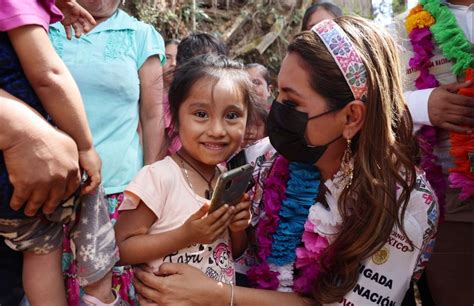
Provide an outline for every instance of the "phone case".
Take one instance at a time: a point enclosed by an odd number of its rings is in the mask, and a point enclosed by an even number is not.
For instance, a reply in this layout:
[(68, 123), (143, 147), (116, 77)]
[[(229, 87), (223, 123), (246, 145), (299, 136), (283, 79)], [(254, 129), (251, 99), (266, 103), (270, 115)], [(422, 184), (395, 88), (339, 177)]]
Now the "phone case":
[(247, 164), (238, 168), (222, 173), (217, 180), (216, 187), (212, 196), (209, 212), (213, 211), (225, 204), (231, 205), (235, 205), (239, 203), (248, 186), (251, 179), (252, 178), (253, 168), (250, 164)]

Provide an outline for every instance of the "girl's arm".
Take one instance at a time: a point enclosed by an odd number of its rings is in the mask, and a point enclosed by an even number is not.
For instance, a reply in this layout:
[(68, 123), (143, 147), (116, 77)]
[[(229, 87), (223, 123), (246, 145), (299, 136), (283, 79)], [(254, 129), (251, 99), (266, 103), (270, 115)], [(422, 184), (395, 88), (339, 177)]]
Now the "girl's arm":
[(160, 59), (156, 56), (150, 56), (145, 62), (139, 70), (140, 86), (140, 120), (143, 136), (143, 141), (144, 161), (145, 165), (150, 164), (165, 157), (161, 151), (165, 139), (164, 128), (164, 115), (162, 99), (163, 86), (162, 73), (162, 69)]
[(9, 37), (22, 66), (24, 72), (36, 94), (37, 94), (46, 110), (60, 129), (69, 135), (75, 140), (79, 150), (85, 150), (89, 149), (93, 146), (92, 137), (88, 124), (84, 108), (79, 90), (74, 80), (65, 65), (55, 51), (44, 29), (40, 26), (32, 25), (28, 25), (14, 29), (8, 32)]
[(182, 232), (182, 227), (162, 233), (156, 234), (147, 234), (150, 228), (157, 218), (155, 214), (141, 201), (137, 208), (133, 210), (126, 210), (120, 212), (115, 228), (116, 241), (120, 251), (120, 259), (119, 264), (126, 265), (139, 264), (144, 263), (161, 258), (171, 253), (181, 249), (190, 244), (187, 235)]
[[(160, 267), (158, 276), (138, 269), (135, 274), (135, 285), (140, 297), (140, 305), (159, 305), (163, 306), (172, 305), (201, 305), (224, 306), (231, 305), (231, 289), (230, 285), (223, 284), (207, 277), (199, 270), (194, 267), (183, 264), (173, 264), (165, 263)], [(313, 305), (315, 301), (302, 297), (295, 293), (286, 293), (274, 291), (247, 288), (235, 286), (234, 290), (233, 305), (246, 306), (255, 306), (253, 305), (266, 306), (283, 305), (302, 306)]]
[(149, 261), (158, 259), (184, 248), (195, 243), (210, 243), (220, 236), (227, 227), (231, 216), (231, 211), (226, 205), (207, 216), (208, 205), (204, 205), (195, 213), (181, 226), (175, 229), (162, 233), (148, 234), (149, 229), (156, 220), (156, 215), (141, 201), (136, 209), (122, 211), (115, 226), (116, 241), (120, 251), (120, 259), (119, 264), (128, 265), (145, 263)]
[(79, 159), (81, 168), (85, 170), (90, 178), (84, 189), (85, 193), (93, 190), (99, 185), (101, 180), (100, 176), (101, 162), (93, 146), (92, 136), (88, 124), (80, 93), (78, 88), (67, 68), (55, 51), (45, 31), (41, 26), (33, 25), (28, 25), (10, 30), (8, 34), (26, 76), (45, 109), (59, 128), (73, 138), (79, 150)]

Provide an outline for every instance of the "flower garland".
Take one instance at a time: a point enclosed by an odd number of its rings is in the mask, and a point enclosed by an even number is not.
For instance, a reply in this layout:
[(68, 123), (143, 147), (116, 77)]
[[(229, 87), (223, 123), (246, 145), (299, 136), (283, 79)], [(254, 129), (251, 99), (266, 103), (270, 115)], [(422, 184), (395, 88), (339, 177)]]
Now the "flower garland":
[[(458, 27), (454, 16), (445, 5), (441, 4), (439, 0), (421, 0), (419, 5), (412, 9), (407, 17), (405, 25), (413, 48), (414, 56), (410, 59), (409, 66), (421, 72), (415, 83), (416, 89), (423, 89), (437, 87), (439, 83), (434, 75), (429, 72), (430, 60), (433, 56), (434, 45), (432, 40), (433, 36), (442, 51), (444, 56), (454, 62), (452, 69), (453, 73), (458, 76), (472, 65), (474, 58), (471, 51), (471, 44), (466, 39), (462, 30)], [(424, 125), (417, 135), (423, 155), (421, 166), (426, 172), (428, 179), (435, 190), (441, 209), (445, 202), (446, 183), (443, 177), (442, 168), (437, 162), (437, 158), (433, 151), (438, 140), (436, 128)], [(468, 154), (458, 154), (460, 147), (465, 152), (473, 151), (472, 136), (450, 133), (450, 138), (452, 147), (451, 154), (455, 160), (456, 165), (462, 164), (466, 165), (466, 161), (459, 161), (459, 159), (468, 159)], [(450, 170), (451, 173), (449, 179), (452, 188), (463, 188), (461, 196), (474, 195), (474, 186), (470, 188), (465, 186), (472, 185), (472, 174), (469, 175), (469, 169), (462, 168), (463, 173), (459, 174), (459, 168)], [(461, 137), (463, 142), (458, 141)]]
[[(285, 291), (294, 291), (302, 293), (309, 293), (313, 283), (320, 270), (318, 258), (322, 251), (327, 247), (328, 243), (326, 239), (317, 235), (307, 220), (309, 212), (318, 193), (320, 180), (320, 176), (313, 166), (299, 163), (289, 163), (282, 157), (278, 157), (272, 170), (265, 183), (264, 208), (266, 213), (257, 226), (256, 232), (259, 249), (257, 255), (261, 263), (250, 269), (247, 274), (250, 281), (258, 288)], [(294, 279), (294, 268), (300, 269)], [(304, 247), (298, 247), (303, 240)]]

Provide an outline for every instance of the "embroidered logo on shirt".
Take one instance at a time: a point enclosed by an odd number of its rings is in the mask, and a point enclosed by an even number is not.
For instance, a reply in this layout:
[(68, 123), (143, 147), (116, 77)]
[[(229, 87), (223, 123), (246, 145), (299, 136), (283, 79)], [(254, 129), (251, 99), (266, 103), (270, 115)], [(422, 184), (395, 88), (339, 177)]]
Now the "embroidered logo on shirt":
[(372, 260), (375, 264), (380, 265), (384, 264), (388, 260), (390, 253), (389, 255), (389, 250), (388, 248), (384, 246), (379, 250), (372, 256)]

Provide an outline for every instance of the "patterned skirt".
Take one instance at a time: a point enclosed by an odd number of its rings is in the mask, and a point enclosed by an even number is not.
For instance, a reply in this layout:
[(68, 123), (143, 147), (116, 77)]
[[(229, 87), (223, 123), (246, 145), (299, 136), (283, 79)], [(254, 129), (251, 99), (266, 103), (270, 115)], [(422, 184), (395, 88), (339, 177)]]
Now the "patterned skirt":
[[(80, 298), (84, 293), (79, 284), (79, 281), (77, 275), (77, 264), (73, 259), (73, 254), (71, 248), (71, 242), (66, 238), (64, 239), (62, 265), (69, 306), (79, 306)], [(128, 302), (131, 305), (138, 305), (134, 288), (132, 284), (133, 274), (131, 267), (113, 267), (113, 275), (112, 286), (120, 295), (123, 300)], [(110, 219), (113, 225), (116, 221), (118, 216), (118, 211), (119, 207), (123, 201), (124, 197), (123, 193), (119, 193), (115, 194), (106, 195)]]

